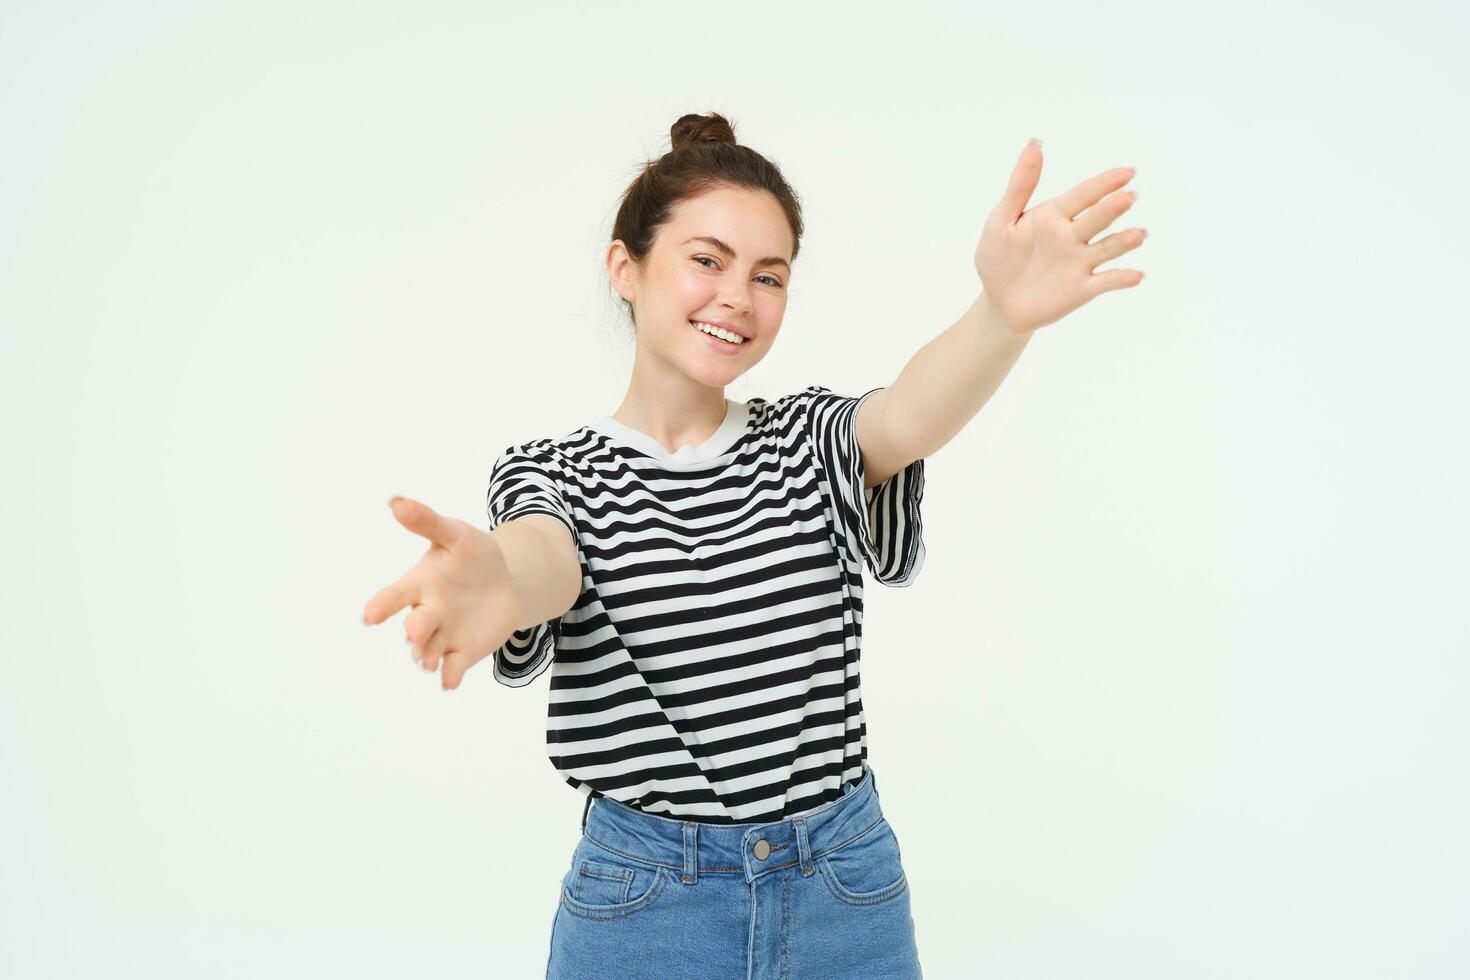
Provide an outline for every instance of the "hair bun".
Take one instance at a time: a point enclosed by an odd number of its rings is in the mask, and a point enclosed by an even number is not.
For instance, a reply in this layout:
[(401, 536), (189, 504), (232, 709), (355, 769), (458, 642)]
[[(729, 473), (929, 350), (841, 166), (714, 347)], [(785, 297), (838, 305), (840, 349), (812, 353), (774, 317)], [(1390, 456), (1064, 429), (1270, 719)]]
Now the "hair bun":
[(708, 142), (736, 144), (732, 123), (719, 113), (712, 113), (705, 115), (691, 113), (681, 116), (671, 127), (671, 150), (678, 150), (686, 146), (701, 142)]

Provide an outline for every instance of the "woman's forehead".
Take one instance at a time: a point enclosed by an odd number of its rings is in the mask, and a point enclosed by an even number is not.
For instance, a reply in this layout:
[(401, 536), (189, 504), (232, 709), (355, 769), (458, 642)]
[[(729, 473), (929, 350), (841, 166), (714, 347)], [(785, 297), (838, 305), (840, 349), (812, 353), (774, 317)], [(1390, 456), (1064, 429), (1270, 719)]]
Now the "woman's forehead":
[(740, 191), (738, 196), (729, 188), (713, 191), (681, 203), (676, 209), (659, 237), (674, 247), (680, 247), (691, 239), (707, 239), (699, 244), (712, 245), (709, 238), (724, 244), (743, 258), (775, 257), (789, 260), (792, 244), (792, 236), (785, 214), (773, 197), (762, 192)]

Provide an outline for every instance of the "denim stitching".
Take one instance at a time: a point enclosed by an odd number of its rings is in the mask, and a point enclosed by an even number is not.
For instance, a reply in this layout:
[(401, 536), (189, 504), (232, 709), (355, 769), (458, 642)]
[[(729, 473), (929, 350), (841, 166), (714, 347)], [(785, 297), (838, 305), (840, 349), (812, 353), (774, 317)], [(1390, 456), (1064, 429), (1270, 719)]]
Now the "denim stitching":
[[(682, 880), (682, 866), (677, 866), (630, 853), (608, 845), (587, 834), (587, 839), (608, 851), (618, 855), (640, 863), (667, 869), (678, 874)], [(698, 869), (699, 873), (716, 872), (728, 872), (733, 873), (745, 871), (744, 866), (738, 867), (724, 867), (702, 868)]]
[(783, 887), (783, 911), (781, 925), (779, 968), (779, 980), (790, 980), (789, 972), (790, 968), (789, 947), (789, 926), (792, 915), (791, 911), (793, 883), (791, 876), (784, 876)]
[(606, 844), (586, 833), (587, 839), (610, 852), (642, 864), (651, 865), (677, 872), (682, 874), (682, 866), (675, 866), (624, 851)]
[[(675, 872), (682, 879), (682, 866), (674, 866), (639, 855), (635, 855), (605, 844), (589, 834), (584, 834), (589, 840), (608, 851), (640, 863), (668, 869)], [(881, 816), (867, 827), (833, 846), (812, 854), (813, 862), (860, 838), (882, 824), (884, 818)], [(774, 865), (762, 868), (762, 872), (778, 871), (800, 864), (799, 860), (780, 865)], [(702, 872), (744, 872), (744, 867), (718, 868), (699, 869)]]
[(875, 905), (895, 898), (907, 888), (906, 872), (901, 871), (901, 876), (897, 881), (877, 892), (862, 894), (851, 892), (845, 889), (837, 879), (827, 862), (823, 861), (817, 864), (829, 888), (838, 899), (850, 905), (859, 906)]
[[(844, 887), (826, 860), (817, 861), (817, 865), (829, 887), (836, 897), (848, 904), (861, 906), (877, 904), (895, 897), (907, 887), (906, 871), (902, 867), (900, 857), (901, 877), (892, 884), (872, 893), (855, 893)], [(881, 817), (874, 824), (844, 843), (849, 843), (870, 832), (884, 822)], [(840, 848), (834, 847), (823, 853), (824, 855), (833, 853)]]
[(624, 917), (652, 904), (662, 892), (669, 879), (666, 874), (654, 872), (655, 880), (653, 885), (645, 895), (625, 906), (600, 907), (587, 905), (578, 901), (563, 887), (561, 901), (568, 912), (582, 918), (592, 920), (610, 920)]
[(580, 877), (593, 878), (621, 883), (621, 895), (614, 904), (621, 904), (628, 901), (633, 875), (630, 870), (616, 867), (593, 859), (584, 859), (579, 870), (579, 884), (574, 895), (580, 901)]

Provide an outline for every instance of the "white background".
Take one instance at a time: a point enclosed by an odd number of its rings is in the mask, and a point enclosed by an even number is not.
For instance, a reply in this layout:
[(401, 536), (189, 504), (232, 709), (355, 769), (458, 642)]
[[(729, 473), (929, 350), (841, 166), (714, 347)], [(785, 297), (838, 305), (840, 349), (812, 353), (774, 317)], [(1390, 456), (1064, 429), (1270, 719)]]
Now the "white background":
[(399, 492), (482, 527), (489, 465), (512, 442), (563, 434), (616, 408), (626, 387), (632, 340), (600, 264), (620, 192), (684, 112), (718, 111), (783, 170), (804, 202), (808, 226), (779, 343), (728, 395), (776, 397), (814, 383), (851, 395), (885, 383), (975, 297), (974, 242), (1028, 136), (1045, 146), (1036, 204), (1111, 166), (1137, 166), (1138, 203), (1114, 228), (1147, 227), (1145, 246), (1106, 267), (1143, 268), (1147, 278), (1041, 330), (995, 397), (927, 466), (925, 570), (906, 590), (869, 583), (863, 676), (871, 759), (905, 859), (925, 976), (1032, 978), (1453, 978), (1470, 972), (1466, 776), (1467, 321), (1464, 9), (1445, 4), (884, 4), (10, 3), (0, 23), (0, 407), (4, 617), (0, 617), (0, 973), (17, 977), (539, 977), (582, 806), (545, 757), (546, 675), (518, 691), (495, 684), (484, 661), (450, 694), (412, 665), (398, 618), (368, 629), (361, 606), (423, 553), (384, 505)]

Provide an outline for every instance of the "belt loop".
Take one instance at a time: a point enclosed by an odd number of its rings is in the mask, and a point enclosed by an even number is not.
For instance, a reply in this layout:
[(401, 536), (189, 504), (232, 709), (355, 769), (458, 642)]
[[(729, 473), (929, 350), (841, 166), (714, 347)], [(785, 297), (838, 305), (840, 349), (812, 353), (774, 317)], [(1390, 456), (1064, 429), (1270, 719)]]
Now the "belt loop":
[(684, 883), (693, 884), (697, 882), (698, 849), (697, 844), (698, 831), (696, 821), (684, 821), (683, 826), (684, 850), (684, 865), (681, 879)]
[(800, 868), (802, 876), (809, 877), (815, 872), (815, 866), (811, 856), (811, 848), (805, 819), (799, 817), (792, 820), (796, 834)]
[(585, 834), (587, 822), (587, 816), (592, 805), (593, 797), (591, 792), (588, 793), (581, 824), (582, 832)]

